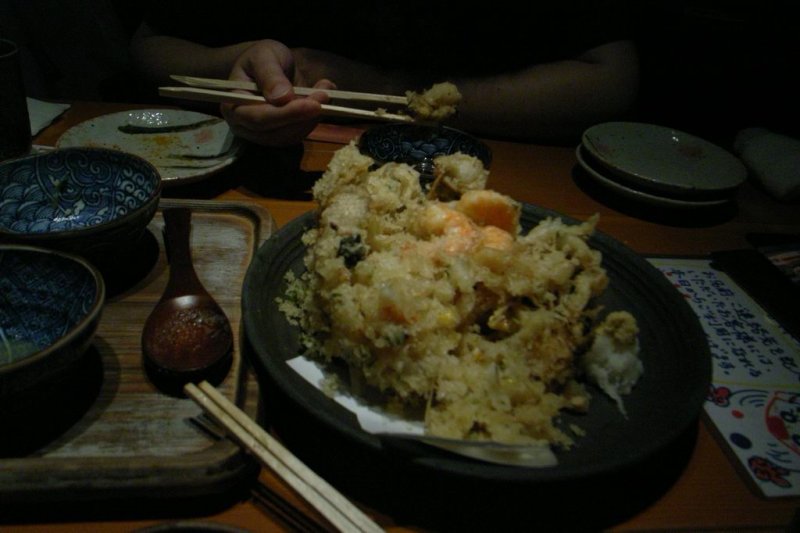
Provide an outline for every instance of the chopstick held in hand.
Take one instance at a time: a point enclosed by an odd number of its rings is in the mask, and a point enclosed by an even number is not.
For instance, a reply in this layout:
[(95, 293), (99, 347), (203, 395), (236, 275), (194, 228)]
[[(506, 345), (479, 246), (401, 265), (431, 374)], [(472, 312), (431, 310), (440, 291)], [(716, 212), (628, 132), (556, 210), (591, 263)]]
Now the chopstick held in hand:
[[(191, 87), (160, 87), (158, 93), (162, 96), (217, 103), (263, 103), (267, 100), (259, 94), (233, 92), (229, 90), (243, 90), (254, 91), (258, 88), (251, 82), (179, 76), (171, 76), (176, 80), (185, 83)], [(321, 104), (323, 114), (331, 116), (351, 117), (372, 120), (380, 120), (392, 122), (413, 122), (414, 118), (408, 115), (389, 113), (382, 109), (370, 110), (326, 104)], [(375, 102), (408, 104), (406, 97), (368, 93), (314, 89), (294, 87), (295, 93), (302, 96), (317, 92), (325, 92), (333, 98)]]
[[(294, 94), (306, 96), (316, 92), (323, 92), (333, 99), (355, 101), (376, 102), (392, 104), (408, 105), (409, 101), (406, 96), (392, 95), (323, 89), (319, 89), (303, 87), (293, 87)], [(257, 85), (253, 82), (245, 81), (227, 80), (186, 76), (170, 75), (172, 79), (191, 87), (210, 89), (237, 89), (258, 92)]]

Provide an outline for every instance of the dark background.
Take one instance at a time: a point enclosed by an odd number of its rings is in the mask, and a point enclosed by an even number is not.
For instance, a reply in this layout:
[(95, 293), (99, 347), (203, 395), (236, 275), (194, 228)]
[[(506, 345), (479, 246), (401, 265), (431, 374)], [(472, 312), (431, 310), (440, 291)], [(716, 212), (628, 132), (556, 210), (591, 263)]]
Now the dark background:
[(635, 33), (641, 57), (641, 89), (638, 115), (643, 120), (689, 131), (728, 146), (738, 130), (748, 127), (767, 127), (795, 137), (800, 136), (798, 97), (800, 93), (797, 72), (800, 61), (800, 44), (797, 38), (796, 18), (790, 15), (789, 2), (785, 0), (696, 0), (679, 2), (663, 0), (643, 0), (636, 4), (640, 22)]
[[(800, 85), (795, 79), (800, 57), (800, 46), (792, 35), (789, 0), (702, 0), (680, 1), (656, 0), (631, 0), (627, 3), (640, 53), (642, 81), (639, 104), (634, 119), (665, 125), (699, 135), (728, 147), (737, 130), (748, 127), (766, 127), (794, 136), (800, 136), (798, 101)], [(121, 101), (146, 101), (128, 56), (127, 44), (140, 19), (143, 2), (127, 0), (0, 0), (0, 35), (22, 44), (29, 95), (45, 99), (75, 99)]]

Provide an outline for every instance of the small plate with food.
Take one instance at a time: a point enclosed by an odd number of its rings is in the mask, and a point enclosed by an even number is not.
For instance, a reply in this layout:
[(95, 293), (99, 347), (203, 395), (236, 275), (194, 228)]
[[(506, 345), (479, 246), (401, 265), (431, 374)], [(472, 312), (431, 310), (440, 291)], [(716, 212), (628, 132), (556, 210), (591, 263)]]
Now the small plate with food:
[(83, 146), (106, 148), (131, 153), (147, 160), (158, 169), (165, 187), (195, 182), (213, 175), (232, 164), (239, 156), (242, 146), (237, 140), (227, 124), (222, 118), (198, 112), (172, 109), (137, 109), (99, 116), (76, 125), (66, 131), (56, 143), (59, 148)]

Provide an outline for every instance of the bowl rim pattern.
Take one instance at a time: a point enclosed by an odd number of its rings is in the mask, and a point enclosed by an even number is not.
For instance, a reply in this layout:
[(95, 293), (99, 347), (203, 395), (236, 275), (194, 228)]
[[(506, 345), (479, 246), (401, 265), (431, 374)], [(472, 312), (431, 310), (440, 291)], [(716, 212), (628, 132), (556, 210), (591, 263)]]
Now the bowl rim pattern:
[[(378, 163), (397, 162), (405, 162), (412, 165), (414, 161), (412, 157), (396, 158), (399, 153), (406, 155), (398, 145), (409, 142), (413, 138), (418, 142), (424, 142), (433, 139), (445, 139), (455, 144), (448, 146), (449, 150), (438, 155), (457, 153), (467, 143), (472, 144), (471, 154), (480, 159), (486, 168), (490, 168), (493, 157), (493, 153), (490, 146), (480, 138), (466, 131), (453, 127), (441, 124), (404, 124), (389, 123), (373, 126), (367, 129), (358, 137), (357, 146), (359, 151), (372, 158)], [(392, 157), (380, 157), (375, 145), (385, 147), (389, 143), (395, 143), (391, 151)]]
[(49, 157), (55, 154), (68, 153), (99, 153), (103, 158), (112, 157), (130, 159), (149, 171), (155, 178), (154, 188), (150, 196), (137, 207), (124, 215), (113, 219), (89, 226), (64, 230), (58, 230), (42, 232), (24, 232), (12, 231), (5, 227), (0, 226), (0, 237), (6, 237), (12, 239), (20, 239), (34, 244), (51, 240), (55, 237), (67, 239), (77, 237), (88, 237), (124, 225), (140, 216), (149, 213), (148, 220), (154, 215), (163, 190), (163, 179), (158, 170), (153, 164), (141, 157), (124, 151), (98, 147), (71, 147), (67, 148), (56, 148), (52, 150), (7, 161), (2, 164), (16, 165), (25, 163), (30, 160)]
[(16, 252), (31, 253), (37, 255), (53, 255), (78, 264), (93, 278), (97, 290), (91, 306), (86, 315), (77, 322), (72, 328), (50, 345), (22, 358), (7, 364), (0, 364), (0, 377), (9, 376), (21, 369), (36, 364), (84, 335), (87, 328), (92, 327), (91, 324), (98, 321), (105, 303), (106, 295), (105, 283), (101, 272), (89, 261), (78, 255), (41, 247), (16, 244), (0, 244), (0, 252)]

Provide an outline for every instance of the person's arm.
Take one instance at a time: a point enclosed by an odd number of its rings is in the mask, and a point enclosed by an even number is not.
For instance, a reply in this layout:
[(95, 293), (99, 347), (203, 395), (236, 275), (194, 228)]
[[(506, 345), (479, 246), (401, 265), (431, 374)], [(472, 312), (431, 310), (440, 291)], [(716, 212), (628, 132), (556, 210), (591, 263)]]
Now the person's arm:
[(638, 89), (638, 60), (634, 44), (629, 41), (618, 41), (593, 48), (573, 59), (535, 65), (513, 72), (483, 77), (450, 77), (444, 72), (439, 79), (417, 79), (409, 73), (381, 69), (318, 50), (293, 49), (298, 75), (310, 79), (323, 77), (335, 80), (339, 89), (403, 95), (407, 90), (423, 90), (437, 82), (449, 81), (455, 84), (463, 96), (456, 116), (446, 124), (477, 134), (549, 142), (575, 141), (586, 127), (601, 121), (622, 117), (634, 107)]
[(594, 123), (624, 117), (634, 106), (638, 88), (638, 62), (634, 44), (629, 41), (618, 41), (593, 48), (572, 59), (534, 65), (513, 72), (483, 77), (450, 77), (443, 71), (438, 79), (415, 77), (412, 73), (375, 67), (324, 51), (302, 48), (289, 50), (280, 43), (268, 40), (211, 48), (166, 36), (148, 34), (146, 26), (134, 41), (133, 51), (141, 70), (154, 80), (168, 79), (170, 73), (254, 80), (273, 106), (222, 106), (222, 112), (240, 136), (261, 144), (283, 144), (296, 141), (299, 135), (310, 130), (321, 111), (318, 103), (328, 101), (321, 92), (310, 98), (295, 98), (290, 86), (297, 85), (334, 88), (333, 79), (339, 89), (403, 95), (407, 90), (424, 90), (435, 82), (452, 81), (463, 95), (458, 114), (448, 124), (475, 134), (547, 142), (572, 142), (579, 138), (583, 130)]
[(244, 42), (218, 48), (213, 48), (167, 35), (157, 34), (145, 23), (141, 23), (131, 40), (130, 47), (131, 55), (138, 72), (145, 77), (145, 81), (152, 86), (175, 84), (169, 77), (172, 74), (178, 74), (227, 79), (232, 66), (236, 60), (254, 42)]
[(453, 79), (463, 96), (458, 115), (453, 121), (452, 126), (489, 135), (536, 140), (567, 141), (577, 140), (585, 128), (599, 122), (623, 117), (634, 109), (637, 96), (639, 79), (637, 55), (633, 42), (621, 41), (596, 47), (573, 59), (531, 66), (519, 71), (493, 77)]

